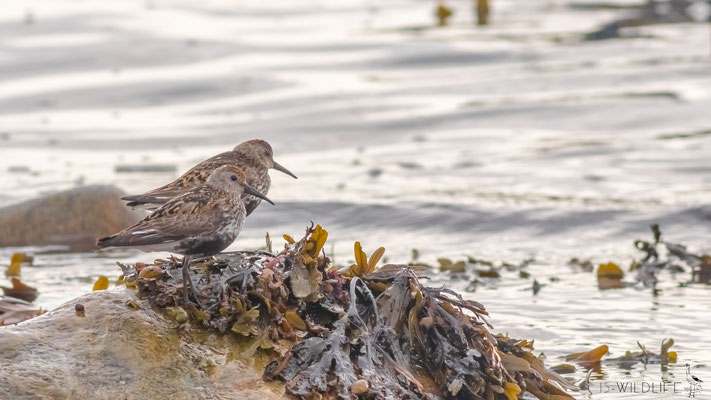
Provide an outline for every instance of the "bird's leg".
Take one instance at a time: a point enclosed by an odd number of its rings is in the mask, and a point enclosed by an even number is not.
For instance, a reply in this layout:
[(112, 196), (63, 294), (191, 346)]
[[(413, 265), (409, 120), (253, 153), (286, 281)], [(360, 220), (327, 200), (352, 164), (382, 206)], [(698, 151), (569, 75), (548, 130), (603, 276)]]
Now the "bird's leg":
[(190, 292), (196, 300), (197, 304), (201, 306), (200, 300), (195, 285), (190, 276), (189, 266), (193, 258), (187, 255), (183, 257), (182, 265), (183, 283), (183, 288), (184, 300), (188, 303), (190, 302), (188, 294), (188, 285), (190, 289)]
[(191, 282), (190, 286), (193, 287), (192, 282), (189, 275), (189, 256), (184, 256), (182, 262), (182, 270), (183, 296), (186, 303), (190, 302), (189, 301), (187, 282), (189, 281)]

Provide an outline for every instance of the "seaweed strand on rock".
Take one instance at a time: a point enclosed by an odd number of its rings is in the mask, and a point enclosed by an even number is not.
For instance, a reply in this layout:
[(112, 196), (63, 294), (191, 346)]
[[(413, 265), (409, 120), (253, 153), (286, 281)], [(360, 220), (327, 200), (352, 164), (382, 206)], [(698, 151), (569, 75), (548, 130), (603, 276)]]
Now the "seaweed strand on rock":
[(384, 250), (379, 249), (368, 259), (356, 244), (356, 265), (338, 270), (322, 250), (329, 233), (313, 223), (298, 242), (287, 236), (285, 249), (277, 254), (261, 251), (225, 253), (193, 261), (190, 272), (202, 299), (201, 306), (185, 302), (182, 292), (180, 262), (174, 259), (148, 264), (123, 265), (122, 283), (138, 289), (138, 295), (188, 329), (190, 320), (202, 327), (233, 335), (243, 357), (251, 357), (258, 353), (268, 358), (263, 379), (284, 381), (287, 395), (301, 399), (323, 398), (416, 399), (516, 399), (523, 390), (543, 399), (573, 398), (563, 390), (577, 388), (545, 367), (541, 359), (533, 355), (531, 342), (492, 335), (484, 306), (474, 301), (465, 299), (451, 289), (426, 287), (421, 282), (421, 271), (405, 265), (390, 264), (375, 268)]

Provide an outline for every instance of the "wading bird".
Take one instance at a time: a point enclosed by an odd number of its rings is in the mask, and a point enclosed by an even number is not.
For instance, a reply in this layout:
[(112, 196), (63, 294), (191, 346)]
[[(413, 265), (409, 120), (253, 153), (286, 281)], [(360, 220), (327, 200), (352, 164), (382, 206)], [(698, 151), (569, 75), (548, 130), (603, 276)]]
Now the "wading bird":
[(255, 196), (268, 202), (274, 204), (271, 200), (247, 184), (245, 175), (241, 169), (231, 165), (223, 165), (212, 172), (204, 184), (192, 188), (165, 203), (140, 222), (113, 235), (98, 239), (97, 244), (100, 248), (115, 247), (132, 247), (147, 251), (166, 251), (184, 255), (182, 266), (184, 293), (187, 301), (187, 283), (198, 304), (199, 298), (190, 277), (188, 267), (192, 259), (217, 254), (229, 246), (238, 237), (247, 214), (243, 198), (244, 194)]
[[(270, 187), (271, 182), (268, 172), (270, 168), (275, 169), (291, 176), (297, 178), (293, 173), (274, 161), (272, 148), (267, 141), (256, 139), (243, 142), (230, 151), (219, 154), (199, 163), (173, 182), (161, 187), (139, 195), (133, 195), (122, 197), (122, 199), (128, 201), (127, 206), (134, 208), (153, 210), (175, 197), (196, 186), (203, 184), (214, 170), (224, 165), (234, 165), (244, 172), (247, 184), (266, 196)], [(262, 201), (259, 197), (245, 192), (243, 198), (246, 210), (246, 215), (250, 215)]]

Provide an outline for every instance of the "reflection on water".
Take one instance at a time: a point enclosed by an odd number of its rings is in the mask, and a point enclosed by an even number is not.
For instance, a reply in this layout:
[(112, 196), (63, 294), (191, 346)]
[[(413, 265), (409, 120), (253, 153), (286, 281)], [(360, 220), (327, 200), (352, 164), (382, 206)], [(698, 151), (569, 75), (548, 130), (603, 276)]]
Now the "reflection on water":
[[(505, 270), (501, 279), (485, 279), (470, 296), (486, 305), (496, 328), (515, 337), (533, 338), (552, 364), (562, 362), (564, 355), (608, 343), (613, 357), (637, 350), (636, 340), (655, 350), (664, 338), (674, 337), (680, 363), (700, 364), (697, 375), (711, 380), (711, 342), (708, 337), (709, 286), (684, 285), (691, 273), (661, 274), (658, 295), (640, 287), (599, 291), (594, 274), (566, 265), (573, 256), (597, 263), (616, 261), (625, 268), (636, 255), (632, 240), (648, 237), (648, 225), (658, 222), (667, 238), (700, 253), (711, 251), (710, 167), (711, 74), (707, 25), (693, 23), (644, 27), (635, 38), (581, 43), (579, 37), (615, 17), (617, 11), (571, 8), (567, 2), (497, 2), (492, 27), (473, 30), (466, 12), (457, 13), (448, 29), (404, 29), (431, 23), (431, 3), (404, 1), (373, 4), (354, 0), (327, 4), (235, 1), (88, 2), (36, 0), (9, 3), (0, 17), (0, 153), (1, 205), (81, 184), (106, 183), (137, 193), (167, 182), (198, 161), (248, 138), (263, 137), (274, 145), (277, 161), (299, 175), (299, 181), (274, 173), (271, 197), (278, 205), (257, 210), (232, 249), (262, 247), (265, 233), (298, 235), (312, 219), (330, 230), (328, 251), (340, 265), (350, 263), (353, 240), (361, 240), (367, 249), (385, 245), (388, 262), (408, 261), (414, 247), (432, 265), (438, 257), (472, 257), (516, 263), (532, 258), (527, 277)], [(23, 268), (22, 280), (41, 289), (38, 304), (49, 309), (90, 289), (97, 275), (118, 276), (116, 262), (148, 261), (163, 254), (113, 252), (98, 254), (37, 254), (35, 266)], [(685, 381), (683, 367), (603, 364), (592, 376), (592, 380)], [(435, 274), (431, 282), (466, 291), (474, 276)], [(162, 165), (164, 171), (136, 172), (136, 165)], [(622, 399), (627, 395), (593, 393), (592, 397)], [(13, 249), (0, 249), (0, 259), (8, 260)], [(541, 288), (534, 296), (534, 279)]]

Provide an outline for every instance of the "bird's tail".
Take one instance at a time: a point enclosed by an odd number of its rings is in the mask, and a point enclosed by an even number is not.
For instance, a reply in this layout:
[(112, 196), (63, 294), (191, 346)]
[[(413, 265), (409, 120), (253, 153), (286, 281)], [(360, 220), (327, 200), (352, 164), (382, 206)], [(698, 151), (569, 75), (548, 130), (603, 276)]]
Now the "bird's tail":
[(138, 201), (132, 201), (125, 204), (127, 205), (125, 206), (129, 207), (134, 210), (153, 210), (157, 208), (158, 206), (154, 204), (140, 202)]
[(158, 195), (147, 195), (149, 194), (124, 196), (120, 198), (128, 203), (125, 205), (135, 210), (136, 209), (155, 210), (163, 204), (167, 202), (174, 197), (180, 193), (178, 192), (170, 192), (170, 193)]
[(102, 248), (104, 248), (109, 247), (113, 245), (113, 241), (117, 236), (115, 233), (114, 235), (103, 237), (98, 239), (96, 243), (97, 247)]

